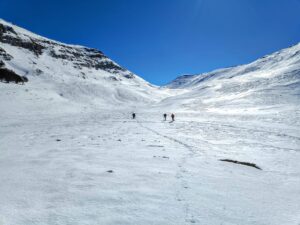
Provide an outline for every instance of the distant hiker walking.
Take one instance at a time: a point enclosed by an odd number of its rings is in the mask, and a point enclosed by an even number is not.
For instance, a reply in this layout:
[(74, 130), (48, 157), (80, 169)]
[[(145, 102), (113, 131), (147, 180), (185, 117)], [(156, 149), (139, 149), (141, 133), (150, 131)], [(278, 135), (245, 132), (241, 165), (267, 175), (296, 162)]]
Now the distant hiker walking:
[(172, 113), (171, 115), (172, 121), (175, 121), (175, 115)]
[(165, 122), (167, 119), (167, 114), (166, 113), (164, 114), (163, 115)]
[(132, 113), (132, 119), (135, 119), (136, 115), (135, 113)]

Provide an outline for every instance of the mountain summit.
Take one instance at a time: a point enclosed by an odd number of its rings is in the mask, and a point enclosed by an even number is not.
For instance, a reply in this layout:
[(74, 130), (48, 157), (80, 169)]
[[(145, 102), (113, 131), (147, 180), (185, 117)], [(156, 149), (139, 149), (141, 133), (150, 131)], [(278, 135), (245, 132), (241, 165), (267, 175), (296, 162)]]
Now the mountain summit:
[[(119, 105), (124, 103), (128, 104), (132, 103), (136, 104), (154, 102), (157, 98), (154, 93), (157, 88), (145, 81), (128, 70), (122, 67), (106, 56), (99, 50), (76, 45), (71, 45), (65, 44), (42, 37), (12, 24), (0, 19), (0, 68), (7, 73), (13, 73), (11, 80), (2, 77), (3, 82), (15, 81), (13, 77), (21, 77), (28, 81), (25, 86), (27, 90), (32, 91), (39, 89), (39, 96), (52, 95), (51, 99), (75, 102), (98, 104), (102, 105), (113, 104)], [(12, 88), (7, 85), (3, 88)]]

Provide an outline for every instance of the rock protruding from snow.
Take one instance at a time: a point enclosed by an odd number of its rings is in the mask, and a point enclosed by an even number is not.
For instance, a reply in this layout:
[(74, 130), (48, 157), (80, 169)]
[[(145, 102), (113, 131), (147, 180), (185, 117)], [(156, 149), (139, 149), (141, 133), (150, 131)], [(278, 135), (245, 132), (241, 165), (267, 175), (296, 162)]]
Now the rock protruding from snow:
[[(73, 46), (64, 44), (43, 38), (33, 35), (27, 32), (20, 32), (15, 31), (14, 26), (0, 21), (0, 42), (13, 46), (29, 50), (33, 53), (38, 57), (44, 53), (48, 52), (47, 53), (54, 58), (59, 59), (65, 60), (69, 61), (73, 63), (74, 68), (80, 69), (83, 67), (97, 69), (95, 70), (101, 69), (110, 73), (123, 74), (125, 78), (133, 78), (134, 75), (111, 60), (100, 51), (96, 49), (87, 48), (79, 46)], [(0, 52), (4, 59), (9, 60), (10, 57), (1, 47)]]

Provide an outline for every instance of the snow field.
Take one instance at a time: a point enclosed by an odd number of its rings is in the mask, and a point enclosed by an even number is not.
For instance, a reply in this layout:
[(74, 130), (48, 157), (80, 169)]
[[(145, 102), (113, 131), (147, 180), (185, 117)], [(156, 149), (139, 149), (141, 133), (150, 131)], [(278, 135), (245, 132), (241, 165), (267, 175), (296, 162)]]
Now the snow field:
[[(252, 121), (248, 118), (246, 129), (237, 122), (231, 124), (218, 118), (202, 114), (202, 118), (192, 122), (185, 114), (178, 114), (175, 123), (163, 122), (160, 114), (138, 112), (136, 120), (130, 120), (130, 113), (121, 110), (114, 113), (102, 112), (82, 114), (43, 119), (28, 118), (23, 124), (9, 122), (1, 130), (1, 140), (2, 146), (0, 162), (0, 201), (5, 203), (0, 206), (1, 223), (9, 225), (31, 224), (192, 224), (297, 224), (299, 208), (299, 188), (300, 183), (299, 164), (299, 137), (292, 137), (284, 132), (272, 131), (270, 126), (250, 127)], [(262, 171), (250, 167), (218, 161), (223, 158), (229, 158), (254, 162), (262, 167)], [(296, 142), (285, 149), (279, 148), (280, 144), (292, 142)]]

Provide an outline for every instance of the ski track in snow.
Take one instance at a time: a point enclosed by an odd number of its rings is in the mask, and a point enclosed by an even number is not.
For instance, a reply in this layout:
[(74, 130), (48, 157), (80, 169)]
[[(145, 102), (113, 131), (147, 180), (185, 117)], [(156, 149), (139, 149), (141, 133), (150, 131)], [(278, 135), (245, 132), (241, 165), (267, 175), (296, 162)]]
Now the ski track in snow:
[(185, 168), (186, 161), (190, 158), (195, 157), (197, 153), (194, 149), (194, 147), (190, 146), (187, 144), (182, 142), (177, 139), (167, 136), (161, 133), (142, 124), (142, 122), (138, 121), (139, 125), (144, 128), (152, 132), (160, 137), (165, 138), (181, 145), (185, 148), (187, 149), (188, 154), (185, 154), (178, 163), (178, 173), (177, 171), (176, 176), (180, 181), (180, 187), (176, 195), (178, 201), (183, 202), (185, 215), (185, 220), (186, 222), (195, 223), (196, 221), (194, 216), (191, 212), (190, 208), (191, 206), (188, 201), (185, 197), (184, 195), (185, 189), (189, 189), (188, 181), (189, 180), (184, 177), (189, 175), (187, 170)]

